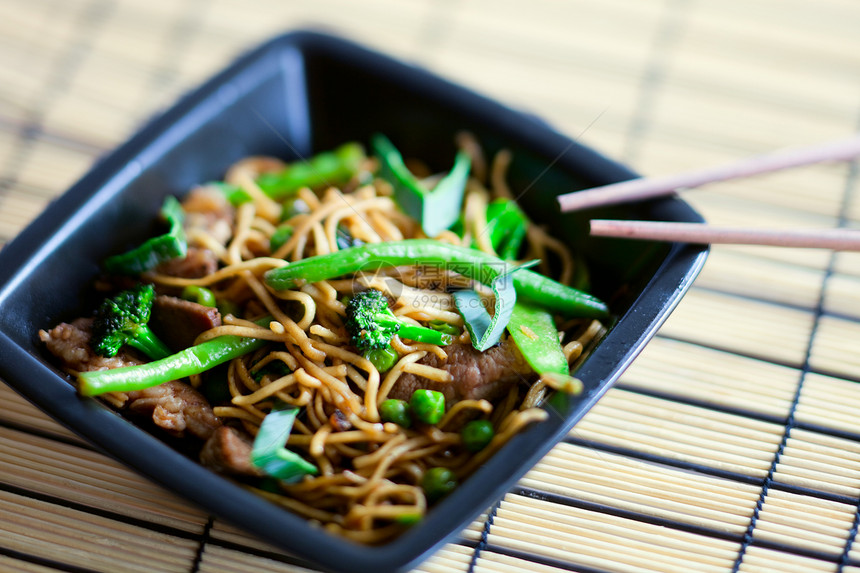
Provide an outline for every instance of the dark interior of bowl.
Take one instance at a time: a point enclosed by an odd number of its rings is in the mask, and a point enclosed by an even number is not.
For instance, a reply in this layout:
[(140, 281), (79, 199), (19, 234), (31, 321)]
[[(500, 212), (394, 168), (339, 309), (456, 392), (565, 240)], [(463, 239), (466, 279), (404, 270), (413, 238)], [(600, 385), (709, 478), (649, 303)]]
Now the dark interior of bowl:
[[(0, 376), (50, 414), (109, 453), (215, 513), (285, 549), (329, 569), (387, 571), (410, 566), (463, 527), (500, 496), (561, 438), (623, 371), (676, 304), (704, 262), (705, 249), (699, 247), (587, 238), (588, 216), (695, 221), (700, 219), (683, 201), (669, 199), (575, 215), (560, 215), (555, 198), (560, 193), (633, 177), (629, 170), (567, 139), (533, 117), (511, 110), (420, 70), (329, 36), (303, 32), (279, 37), (248, 54), (178, 104), (101, 162), (0, 253), (0, 330)], [(594, 293), (610, 302), (615, 319), (610, 331), (577, 372), (587, 389), (580, 397), (558, 397), (548, 406), (551, 418), (520, 435), (408, 532), (382, 547), (365, 547), (335, 538), (204, 469), (191, 458), (92, 399), (78, 398), (68, 379), (53, 366), (36, 338), (38, 330), (79, 315), (94, 304), (88, 289), (104, 258), (154, 233), (153, 220), (165, 194), (183, 195), (194, 184), (221, 178), (228, 165), (243, 156), (265, 154), (295, 160), (353, 139), (366, 143), (372, 132), (386, 133), (407, 156), (421, 157), (437, 169), (448, 169), (454, 155), (454, 135), (461, 130), (472, 131), (490, 155), (504, 147), (514, 154), (507, 181), (528, 213), (588, 260)]]

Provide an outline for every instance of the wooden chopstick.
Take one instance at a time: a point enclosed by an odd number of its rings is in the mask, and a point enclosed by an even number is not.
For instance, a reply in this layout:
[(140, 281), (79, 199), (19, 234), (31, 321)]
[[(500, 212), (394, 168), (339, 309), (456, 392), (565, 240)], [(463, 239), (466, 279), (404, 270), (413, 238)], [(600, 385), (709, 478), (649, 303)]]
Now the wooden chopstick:
[(860, 251), (860, 229), (764, 229), (760, 228), (711, 226), (706, 224), (653, 221), (609, 220), (597, 219), (591, 221), (590, 231), (592, 236), (615, 237), (633, 239), (708, 244), (713, 243), (762, 245), (803, 248), (818, 248), (842, 251)]
[(844, 161), (860, 156), (860, 134), (847, 139), (805, 147), (783, 150), (743, 160), (735, 163), (663, 177), (642, 178), (560, 195), (558, 199), (562, 212), (567, 212), (614, 204), (637, 201), (671, 194), (678, 190), (695, 188), (704, 184), (740, 178), (827, 161)]

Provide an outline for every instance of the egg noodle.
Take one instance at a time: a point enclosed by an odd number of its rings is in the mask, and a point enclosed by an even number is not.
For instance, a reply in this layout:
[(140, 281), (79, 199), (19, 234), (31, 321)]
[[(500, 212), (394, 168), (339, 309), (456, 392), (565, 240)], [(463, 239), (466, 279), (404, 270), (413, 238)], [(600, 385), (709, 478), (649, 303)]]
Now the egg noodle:
[[(454, 342), (471, 344), (449, 290), (456, 287), (482, 288), (456, 273), (416, 266), (381, 269), (276, 292), (261, 279), (265, 272), (311, 256), (340, 251), (343, 231), (353, 241), (372, 243), (425, 237), (418, 223), (396, 207), (389, 183), (369, 175), (376, 171), (375, 159), (367, 159), (360, 176), (340, 188), (330, 187), (317, 194), (305, 187), (289, 200), (301, 202), (302, 209), (285, 221), (294, 229), (290, 238), (271, 253), (269, 243), (280, 222), (283, 205), (269, 198), (255, 183), (259, 175), (284, 168), (277, 159), (255, 157), (243, 159), (229, 169), (225, 181), (239, 187), (253, 199), (237, 207), (234, 226), (220, 238), (212, 229), (192, 227), (188, 233), (189, 245), (212, 250), (222, 265), (215, 273), (199, 278), (181, 278), (150, 272), (143, 277), (161, 287), (201, 286), (211, 289), (219, 300), (234, 301), (240, 311), (223, 317), (223, 325), (202, 333), (197, 343), (227, 334), (272, 341), (265, 349), (231, 361), (227, 370), (230, 404), (214, 405), (214, 413), (227, 424), (242, 428), (253, 437), (276, 399), (301, 408), (286, 446), (316, 464), (320, 473), (292, 484), (278, 483), (276, 488), (247, 485), (261, 495), (341, 535), (365, 543), (379, 543), (397, 534), (427, 511), (428, 503), (420, 484), (424, 472), (431, 467), (447, 467), (462, 481), (527, 425), (548, 417), (538, 405), (556, 383), (555, 378), (532, 376), (495, 403), (484, 400), (462, 400), (451, 405), (439, 424), (408, 429), (381, 420), (379, 409), (400, 377), (408, 373), (441, 383), (452, 383), (450, 372), (421, 362), (429, 354), (446, 359), (445, 347), (404, 341), (395, 335), (391, 345), (398, 355), (395, 365), (383, 375), (351, 345), (344, 323), (347, 297), (370, 287), (383, 291), (393, 303), (392, 312), (405, 321), (425, 325), (432, 320), (450, 324), (461, 332)], [(504, 179), (512, 156), (502, 150), (487, 167), (479, 145), (470, 136), (462, 135), (457, 143), (471, 154), (473, 168), (463, 203), (463, 235), (444, 230), (435, 239), (457, 245), (473, 245), (494, 255), (487, 230), (487, 205), (493, 198), (514, 198)], [(542, 260), (539, 270), (568, 285), (575, 273), (574, 258), (563, 244), (532, 223), (526, 232), (526, 258)], [(570, 364), (604, 331), (598, 321), (568, 321), (558, 334)], [(488, 446), (475, 454), (464, 449), (459, 429), (464, 419), (488, 419), (496, 432)], [(279, 361), (287, 374), (254, 376)], [(260, 326), (250, 319), (271, 316), (268, 326)]]

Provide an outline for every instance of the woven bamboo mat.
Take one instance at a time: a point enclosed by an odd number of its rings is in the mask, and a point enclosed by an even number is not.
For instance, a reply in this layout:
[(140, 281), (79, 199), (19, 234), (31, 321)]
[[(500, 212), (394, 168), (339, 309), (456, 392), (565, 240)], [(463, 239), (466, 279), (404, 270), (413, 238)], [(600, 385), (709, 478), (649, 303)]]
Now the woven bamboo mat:
[[(509, 104), (535, 112), (565, 132), (651, 175), (716, 164), (782, 147), (844, 137), (860, 129), (860, 5), (854, 0), (585, 0), (516, 2), (512, 0), (248, 2), (221, 0), (0, 0), (0, 241), (7, 242), (102, 155), (128, 137), (139, 125), (246, 49), (280, 31), (312, 25), (324, 27), (430, 69)], [(582, 571), (860, 571), (860, 546), (857, 542), (860, 474), (860, 254), (737, 246), (715, 247), (700, 278), (656, 338), (615, 387), (560, 444), (501, 501), (418, 569), (425, 572)], [(0, 571), (88, 571), (265, 572), (307, 571), (295, 560), (230, 527), (98, 453), (4, 387), (0, 390)], [(698, 190), (686, 196), (712, 223), (771, 226), (854, 226), (860, 225), (860, 179), (857, 163), (821, 166)]]

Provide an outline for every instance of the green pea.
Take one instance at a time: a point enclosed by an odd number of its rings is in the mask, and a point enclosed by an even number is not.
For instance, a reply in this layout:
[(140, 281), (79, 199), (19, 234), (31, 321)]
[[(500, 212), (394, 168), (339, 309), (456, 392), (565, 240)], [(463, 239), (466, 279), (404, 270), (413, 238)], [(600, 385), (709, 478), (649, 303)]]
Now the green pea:
[(445, 496), (455, 489), (457, 485), (457, 480), (455, 475), (450, 469), (442, 467), (435, 467), (426, 471), (423, 476), (421, 485), (429, 501), (433, 502)]
[(411, 428), (412, 422), (409, 411), (409, 405), (404, 400), (392, 399), (387, 399), (380, 405), (379, 410), (381, 419), (385, 422), (392, 422), (404, 428)]
[(189, 285), (184, 288), (181, 294), (181, 298), (209, 307), (216, 307), (217, 304), (215, 295), (212, 291), (206, 288), (194, 285)]
[(429, 321), (428, 326), (431, 328), (440, 332), (454, 336), (458, 336), (462, 333), (459, 328), (444, 321), (436, 319)]
[(471, 452), (478, 452), (488, 445), (494, 436), (494, 430), (492, 424), (489, 420), (474, 420), (467, 423), (461, 431), (461, 435), (465, 448)]
[(386, 372), (392, 368), (398, 360), (399, 356), (395, 350), (389, 346), (385, 348), (368, 350), (364, 353), (364, 357), (369, 360), (380, 373)]
[(294, 230), (292, 226), (284, 224), (277, 227), (270, 239), (270, 251), (275, 252), (292, 237)]
[(282, 203), (281, 221), (285, 221), (299, 214), (306, 214), (312, 211), (305, 201), (298, 197), (294, 197), (287, 200)]
[(419, 421), (428, 424), (437, 424), (442, 418), (445, 411), (445, 400), (444, 396), (441, 392), (424, 389), (419, 389), (414, 391), (410, 401), (410, 407), (414, 417)]

